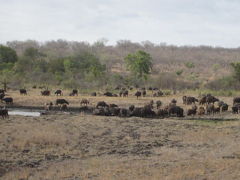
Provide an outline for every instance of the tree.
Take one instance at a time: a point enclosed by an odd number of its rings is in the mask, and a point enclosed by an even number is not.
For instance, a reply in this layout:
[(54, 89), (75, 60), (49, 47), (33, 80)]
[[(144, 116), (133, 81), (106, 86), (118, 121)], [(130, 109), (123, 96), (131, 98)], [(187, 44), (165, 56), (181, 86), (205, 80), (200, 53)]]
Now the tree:
[(147, 53), (143, 51), (140, 50), (133, 54), (128, 54), (125, 58), (125, 62), (128, 70), (129, 70), (136, 76), (140, 78), (144, 78), (145, 80), (147, 79), (147, 75), (149, 75), (152, 69), (152, 57)]
[(6, 46), (0, 45), (0, 63), (15, 63), (17, 60), (17, 56), (16, 51)]
[(240, 62), (234, 62), (236, 63), (231, 63), (232, 68), (233, 66), (234, 72), (234, 76), (239, 82), (240, 80)]

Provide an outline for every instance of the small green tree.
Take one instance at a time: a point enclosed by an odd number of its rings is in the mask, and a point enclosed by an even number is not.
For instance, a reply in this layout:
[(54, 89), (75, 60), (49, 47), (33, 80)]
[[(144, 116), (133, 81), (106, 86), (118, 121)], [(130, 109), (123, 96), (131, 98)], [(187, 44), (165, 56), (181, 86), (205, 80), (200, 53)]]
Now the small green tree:
[(143, 78), (146, 80), (148, 75), (149, 75), (152, 69), (152, 58), (149, 54), (145, 52), (140, 50), (133, 54), (129, 54), (125, 57), (125, 61), (127, 69), (131, 71), (132, 74), (138, 77)]
[(231, 63), (232, 68), (233, 66), (234, 72), (234, 78), (236, 78), (239, 82), (240, 80), (240, 62), (234, 62), (236, 63)]
[(186, 61), (185, 66), (190, 69), (195, 67), (194, 63), (192, 62), (187, 62)]

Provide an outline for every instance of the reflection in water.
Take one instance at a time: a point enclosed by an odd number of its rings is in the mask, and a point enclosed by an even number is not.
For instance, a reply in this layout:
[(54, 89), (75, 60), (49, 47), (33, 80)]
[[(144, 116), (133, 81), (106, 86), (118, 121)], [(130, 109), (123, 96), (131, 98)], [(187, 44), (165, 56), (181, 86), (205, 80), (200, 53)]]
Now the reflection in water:
[(17, 110), (9, 110), (8, 114), (11, 115), (15, 115), (30, 116), (37, 117), (41, 115), (41, 113), (39, 112), (30, 112), (22, 110), (23, 111)]

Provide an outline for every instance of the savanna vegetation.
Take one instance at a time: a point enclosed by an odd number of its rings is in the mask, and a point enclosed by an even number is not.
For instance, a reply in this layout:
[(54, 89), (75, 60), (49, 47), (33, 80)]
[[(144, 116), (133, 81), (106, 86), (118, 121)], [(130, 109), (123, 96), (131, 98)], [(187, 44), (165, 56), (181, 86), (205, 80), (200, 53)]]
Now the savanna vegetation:
[(141, 85), (142, 86), (152, 86), (165, 89), (194, 89), (229, 90), (236, 90), (240, 88), (240, 64), (238, 63), (240, 55), (240, 49), (229, 49), (217, 47), (199, 46), (200, 47), (182, 46), (181, 47), (163, 44), (154, 44), (147, 41), (140, 43), (135, 43), (125, 40), (119, 40), (115, 46), (106, 45), (106, 40), (102, 39), (92, 44), (85, 42), (63, 41), (65, 40), (50, 41), (42, 43), (33, 40), (23, 41), (12, 41), (0, 46), (0, 81), (8, 84), (9, 87), (14, 88), (35, 86), (57, 86), (67, 88), (80, 88), (87, 89), (104, 87), (107, 88), (113, 88), (118, 85), (131, 86)]

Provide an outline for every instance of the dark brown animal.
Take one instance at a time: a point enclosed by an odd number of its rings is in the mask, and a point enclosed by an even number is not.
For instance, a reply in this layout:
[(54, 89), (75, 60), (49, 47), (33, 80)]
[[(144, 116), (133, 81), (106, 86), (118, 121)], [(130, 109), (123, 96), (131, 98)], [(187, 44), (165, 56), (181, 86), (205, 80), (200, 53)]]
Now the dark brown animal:
[(89, 100), (85, 99), (83, 99), (80, 101), (81, 107), (82, 105), (87, 106), (89, 104)]
[(142, 92), (142, 96), (145, 97), (146, 96), (146, 92), (145, 88)]
[(240, 103), (235, 103), (232, 107), (232, 113), (237, 114), (239, 113), (240, 107)]
[(235, 97), (233, 100), (233, 105), (239, 103), (240, 103), (240, 97)]
[(195, 105), (193, 105), (191, 109), (188, 109), (187, 114), (188, 116), (192, 116), (196, 115), (197, 111), (197, 106)]
[(61, 104), (59, 105), (64, 104), (70, 105), (69, 104), (69, 102), (64, 99), (57, 99), (55, 103), (57, 105)]
[(162, 102), (160, 100), (156, 101), (157, 110), (158, 109), (162, 106)]
[(109, 107), (109, 106), (106, 102), (102, 101), (101, 101), (97, 103), (96, 108), (98, 108), (101, 107), (99, 108)]
[(71, 93), (70, 92), (69, 96), (76, 96), (74, 95), (78, 96), (78, 90), (77, 89), (73, 89)]
[(213, 114), (214, 114), (214, 104), (210, 103), (212, 104), (207, 104), (206, 109), (208, 115)]
[(27, 95), (27, 90), (25, 89), (21, 89), (19, 90), (20, 94), (21, 95)]
[(8, 110), (4, 108), (2, 109), (0, 109), (0, 116), (4, 119), (9, 117), (8, 112)]
[(65, 104), (61, 104), (60, 107), (61, 112), (62, 111), (66, 111), (68, 109), (67, 104), (63, 103)]
[(137, 98), (137, 100), (139, 96), (140, 97), (142, 93), (139, 91), (138, 90), (135, 94), (135, 95)]
[(53, 106), (53, 103), (51, 101), (50, 103), (46, 103), (44, 107), (45, 110), (48, 111), (52, 110)]
[(184, 117), (184, 111), (181, 107), (174, 105), (170, 105), (168, 108), (168, 112), (169, 116), (174, 115), (176, 115), (178, 117)]
[(62, 96), (63, 94), (61, 90), (56, 90), (54, 94), (58, 96), (58, 95)]
[(3, 101), (7, 104), (13, 104), (13, 98), (11, 97), (6, 97), (1, 100)]
[(203, 107), (199, 107), (198, 111), (198, 115), (204, 115), (205, 113), (205, 108)]
[(50, 91), (48, 90), (43, 90), (45, 91), (41, 91), (41, 95), (44, 96), (49, 96), (50, 95)]
[(97, 94), (98, 93), (95, 92), (91, 93), (91, 96), (97, 96)]
[(192, 103), (199, 102), (197, 101), (199, 100), (194, 97), (186, 97), (186, 103), (187, 105), (191, 105)]

